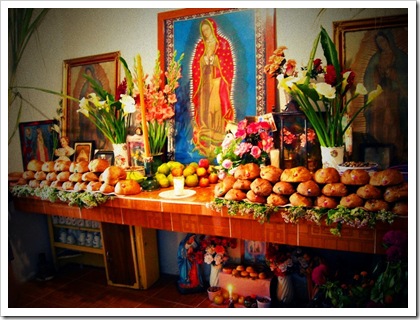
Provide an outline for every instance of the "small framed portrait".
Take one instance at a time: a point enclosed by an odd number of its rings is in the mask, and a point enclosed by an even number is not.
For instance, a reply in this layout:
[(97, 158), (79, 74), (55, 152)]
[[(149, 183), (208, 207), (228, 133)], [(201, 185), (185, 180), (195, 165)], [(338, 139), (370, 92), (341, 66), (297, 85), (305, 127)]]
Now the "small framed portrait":
[(75, 152), (73, 161), (78, 162), (84, 161), (88, 161), (92, 160), (93, 156), (93, 151), (95, 146), (95, 142), (93, 141), (78, 141), (80, 142), (75, 142), (74, 147)]
[(113, 165), (114, 163), (114, 153), (113, 151), (105, 150), (96, 150), (95, 153), (94, 158), (97, 159), (104, 159), (108, 161), (110, 165)]
[(44, 121), (24, 122), (19, 123), (19, 129), (21, 146), (23, 165), (25, 171), (30, 160), (35, 159), (43, 161), (49, 161), (54, 159), (54, 152), (55, 148), (58, 143), (58, 134), (51, 128), (58, 123), (54, 120), (48, 120)]

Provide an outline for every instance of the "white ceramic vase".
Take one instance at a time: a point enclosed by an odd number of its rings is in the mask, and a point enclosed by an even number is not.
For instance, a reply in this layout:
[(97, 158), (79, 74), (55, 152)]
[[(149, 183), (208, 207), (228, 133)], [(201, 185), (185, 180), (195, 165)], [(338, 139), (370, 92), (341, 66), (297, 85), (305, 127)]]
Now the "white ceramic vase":
[(344, 146), (338, 147), (325, 147), (321, 146), (322, 165), (324, 169), (325, 168), (332, 167), (338, 170), (338, 165), (342, 164), (344, 159)]
[(286, 305), (291, 303), (293, 301), (294, 295), (294, 290), (293, 285), (292, 278), (289, 274), (285, 276), (278, 276), (277, 295), (278, 300)]
[(127, 143), (121, 143), (119, 144), (113, 144), (114, 160), (114, 165), (123, 168), (127, 168), (128, 166), (128, 152)]
[(222, 264), (216, 265), (211, 264), (211, 268), (209, 280), (209, 285), (212, 287), (218, 287), (219, 285), (219, 274), (222, 268)]

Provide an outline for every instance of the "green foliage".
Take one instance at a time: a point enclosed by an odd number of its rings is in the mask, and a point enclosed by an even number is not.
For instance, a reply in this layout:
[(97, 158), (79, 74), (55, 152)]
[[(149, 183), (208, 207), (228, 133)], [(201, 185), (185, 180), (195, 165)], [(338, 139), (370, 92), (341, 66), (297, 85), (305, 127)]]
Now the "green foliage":
[(105, 195), (99, 192), (88, 192), (90, 191), (77, 192), (58, 190), (57, 188), (46, 186), (39, 188), (33, 188), (27, 185), (23, 185), (21, 186), (17, 185), (11, 189), (11, 193), (13, 196), (20, 197), (36, 196), (43, 200), (47, 200), (51, 202), (55, 202), (58, 200), (65, 202), (68, 202), (69, 206), (77, 206), (83, 208), (91, 208), (96, 207), (104, 203), (110, 199), (114, 197)]
[(268, 222), (271, 215), (279, 210), (279, 207), (261, 204), (252, 203), (247, 201), (240, 201), (228, 200), (221, 198), (215, 198), (212, 202), (208, 204), (208, 207), (213, 210), (220, 212), (224, 206), (227, 208), (227, 213), (232, 216), (239, 214), (242, 216), (252, 215), (254, 219), (261, 223)]
[(43, 115), (44, 115), (42, 111), (34, 106), (22, 96), (21, 92), (18, 91), (16, 87), (16, 76), (17, 70), (26, 48), (30, 40), (36, 32), (38, 27), (42, 22), (50, 9), (16, 8), (8, 8), (8, 31), (11, 56), (10, 54), (11, 66), (8, 94), (8, 107), (11, 108), (16, 99), (19, 99), (18, 111), (16, 121), (9, 138), (9, 144), (16, 133), (20, 119), (23, 107), (25, 102)]

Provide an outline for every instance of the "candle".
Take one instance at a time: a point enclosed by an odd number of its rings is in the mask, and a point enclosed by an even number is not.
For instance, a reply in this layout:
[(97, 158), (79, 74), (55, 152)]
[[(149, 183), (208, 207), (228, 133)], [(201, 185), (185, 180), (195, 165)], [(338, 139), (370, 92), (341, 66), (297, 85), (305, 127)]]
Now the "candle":
[(232, 284), (230, 284), (227, 286), (229, 295), (229, 299), (232, 299)]
[(141, 109), (142, 125), (144, 140), (145, 157), (149, 157), (151, 156), (150, 151), (150, 147), (149, 140), (147, 123), (146, 118), (146, 110), (144, 102), (143, 81), (143, 71), (141, 59), (140, 54), (137, 54), (136, 58), (137, 72), (138, 86), (139, 90), (140, 102)]
[(175, 196), (182, 196), (184, 193), (184, 179), (185, 179), (183, 175), (181, 176), (177, 176), (173, 177), (174, 193)]
[(270, 161), (271, 165), (272, 165), (278, 168), (280, 167), (279, 162), (279, 156), (280, 154), (279, 149), (272, 149), (270, 152)]

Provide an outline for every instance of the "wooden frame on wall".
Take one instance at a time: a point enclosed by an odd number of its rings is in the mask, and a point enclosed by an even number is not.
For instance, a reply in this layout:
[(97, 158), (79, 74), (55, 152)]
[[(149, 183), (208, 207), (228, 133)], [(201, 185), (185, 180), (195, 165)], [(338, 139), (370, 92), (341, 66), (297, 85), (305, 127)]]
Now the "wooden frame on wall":
[[(187, 163), (203, 157), (214, 158), (214, 151), (212, 142), (220, 140), (222, 128), (216, 132), (211, 132), (206, 136), (208, 143), (199, 138), (201, 128), (210, 126), (200, 124), (199, 114), (200, 108), (194, 104), (194, 80), (198, 77), (193, 74), (194, 55), (200, 50), (199, 43), (202, 38), (200, 27), (201, 22), (205, 19), (212, 19), (214, 23), (212, 28), (218, 39), (217, 43), (228, 43), (231, 50), (226, 49), (222, 54), (232, 54), (233, 74), (232, 81), (224, 81), (231, 84), (230, 99), (233, 105), (234, 117), (228, 118), (222, 107), (222, 113), (226, 122), (230, 121), (237, 122), (248, 116), (259, 115), (271, 112), (275, 102), (275, 79), (268, 77), (264, 72), (264, 67), (268, 58), (275, 49), (275, 9), (183, 9), (158, 13), (158, 47), (161, 54), (161, 65), (167, 67), (176, 52), (178, 58), (182, 53), (185, 55), (182, 64), (182, 76), (177, 93), (178, 101), (175, 106), (175, 117), (168, 141), (168, 150), (170, 158), (174, 156), (176, 160)], [(209, 113), (206, 117), (211, 118)]]
[[(408, 163), (408, 16), (403, 14), (398, 16), (388, 16), (375, 18), (333, 22), (334, 30), (334, 40), (338, 48), (340, 62), (344, 68), (349, 68), (356, 73), (355, 83), (363, 83), (369, 92), (375, 89), (378, 84), (382, 86), (383, 92), (372, 104), (369, 108), (360, 114), (352, 125), (354, 140), (354, 157), (361, 160), (363, 156), (359, 151), (359, 145), (367, 143), (393, 145), (396, 153), (390, 165)], [(364, 101), (364, 97), (359, 97), (352, 102), (350, 112), (361, 107)]]
[[(83, 76), (83, 74), (88, 74), (101, 84), (103, 88), (112, 94), (115, 94), (119, 82), (120, 72), (120, 65), (119, 63), (120, 51), (107, 53), (72, 59), (64, 60), (63, 65), (63, 93), (74, 98), (81, 99), (93, 91), (87, 80)], [(68, 99), (63, 99), (63, 110), (64, 118), (62, 122), (63, 135), (69, 136), (70, 141), (95, 141), (97, 147), (101, 149), (112, 149), (112, 145), (94, 125), (83, 115), (77, 112), (79, 108), (79, 103)]]

